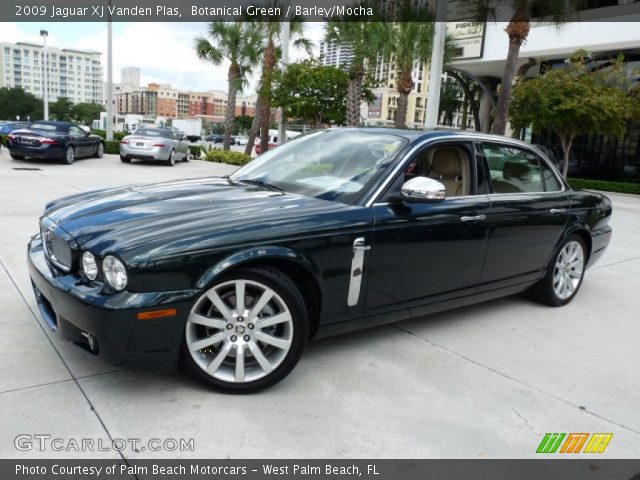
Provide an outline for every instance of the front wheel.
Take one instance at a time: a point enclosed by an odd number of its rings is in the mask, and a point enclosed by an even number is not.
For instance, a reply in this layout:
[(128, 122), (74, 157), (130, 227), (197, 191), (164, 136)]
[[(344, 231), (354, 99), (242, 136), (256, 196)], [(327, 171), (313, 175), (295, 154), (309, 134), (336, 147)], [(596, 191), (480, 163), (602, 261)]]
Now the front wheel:
[(97, 158), (103, 158), (104, 154), (104, 144), (101, 142), (99, 142), (96, 148), (96, 151), (94, 156)]
[(287, 376), (297, 363), (303, 351), (308, 334), (308, 314), (301, 294), (291, 279), (278, 271), (265, 268), (246, 268), (226, 275), (204, 293), (195, 303), (186, 322), (184, 349), (184, 357), (191, 370), (218, 390), (234, 393), (251, 393), (270, 387)]
[(552, 306), (561, 306), (570, 302), (576, 295), (581, 285), (584, 275), (586, 264), (586, 252), (585, 243), (579, 235), (570, 235), (560, 246), (551, 263), (544, 278), (531, 288), (532, 297), (540, 302)]

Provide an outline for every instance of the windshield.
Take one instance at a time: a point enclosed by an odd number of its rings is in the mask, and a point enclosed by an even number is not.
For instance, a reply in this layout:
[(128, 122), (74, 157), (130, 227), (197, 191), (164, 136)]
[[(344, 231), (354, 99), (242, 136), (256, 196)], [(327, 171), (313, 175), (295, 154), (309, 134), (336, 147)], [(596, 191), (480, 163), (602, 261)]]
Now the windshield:
[(260, 156), (236, 172), (230, 177), (232, 181), (242, 181), (262, 183), (292, 193), (350, 204), (356, 202), (373, 182), (382, 174), (407, 142), (405, 138), (375, 131), (329, 130), (297, 138)]

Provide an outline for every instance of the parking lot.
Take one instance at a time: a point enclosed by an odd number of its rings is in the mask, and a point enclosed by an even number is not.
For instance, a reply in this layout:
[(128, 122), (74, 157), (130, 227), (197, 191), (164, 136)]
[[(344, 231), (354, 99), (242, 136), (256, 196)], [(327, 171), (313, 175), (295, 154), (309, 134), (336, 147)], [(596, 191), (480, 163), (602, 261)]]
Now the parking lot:
[(614, 207), (612, 244), (602, 260), (588, 272), (578, 297), (566, 307), (553, 309), (532, 302), (522, 295), (311, 343), (293, 373), (278, 385), (257, 395), (237, 396), (216, 393), (184, 374), (150, 374), (125, 371), (104, 365), (61, 341), (40, 326), (26, 265), (26, 244), (38, 227), (38, 218), (46, 201), (80, 191), (132, 183), (231, 173), (236, 167), (193, 160), (171, 168), (162, 165), (122, 164), (117, 156), (80, 160), (70, 166), (31, 161), (13, 161), (4, 148), (0, 153), (0, 328), (0, 419), (0, 458), (119, 457), (118, 451), (18, 451), (13, 444), (18, 434), (45, 434), (64, 439), (141, 439), (143, 443), (153, 438), (194, 439), (194, 451), (156, 451), (127, 449), (121, 453), (128, 458), (175, 457), (212, 458), (507, 458), (536, 457), (535, 450), (546, 432), (610, 432), (614, 434), (603, 458), (640, 458), (640, 321), (640, 198), (611, 194)]

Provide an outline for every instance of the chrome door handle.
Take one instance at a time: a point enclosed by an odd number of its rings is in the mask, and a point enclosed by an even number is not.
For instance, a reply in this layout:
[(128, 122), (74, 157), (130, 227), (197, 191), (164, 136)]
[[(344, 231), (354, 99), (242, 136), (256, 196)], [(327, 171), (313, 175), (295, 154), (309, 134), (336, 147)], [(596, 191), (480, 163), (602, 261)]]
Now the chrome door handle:
[(464, 216), (460, 217), (461, 222), (466, 222), (481, 221), (486, 219), (487, 218), (485, 214), (479, 214), (481, 215), (471, 216)]
[(366, 251), (371, 249), (371, 245), (366, 245), (365, 239), (361, 237), (355, 240), (353, 244), (353, 248), (354, 252), (361, 251)]
[(552, 214), (555, 215), (567, 213), (567, 209), (566, 208), (562, 208), (556, 209), (557, 208), (553, 208), (548, 211)]

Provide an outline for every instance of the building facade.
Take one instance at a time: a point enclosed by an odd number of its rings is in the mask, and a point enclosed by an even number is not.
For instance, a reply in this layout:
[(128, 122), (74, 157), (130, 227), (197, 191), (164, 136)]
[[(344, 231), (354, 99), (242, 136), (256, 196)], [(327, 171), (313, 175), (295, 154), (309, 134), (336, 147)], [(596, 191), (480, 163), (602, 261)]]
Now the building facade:
[(353, 55), (352, 49), (348, 46), (342, 45), (334, 41), (320, 41), (320, 47), (319, 60), (321, 65), (346, 69), (350, 66)]
[[(74, 103), (103, 103), (103, 74), (99, 52), (68, 48), (62, 49), (54, 47), (48, 47), (47, 51), (48, 67), (48, 93), (49, 101), (54, 102), (60, 97), (67, 97)], [(44, 49), (42, 45), (25, 42), (0, 43), (0, 87), (19, 87), (39, 98), (43, 98), (45, 85), (44, 72)]]

